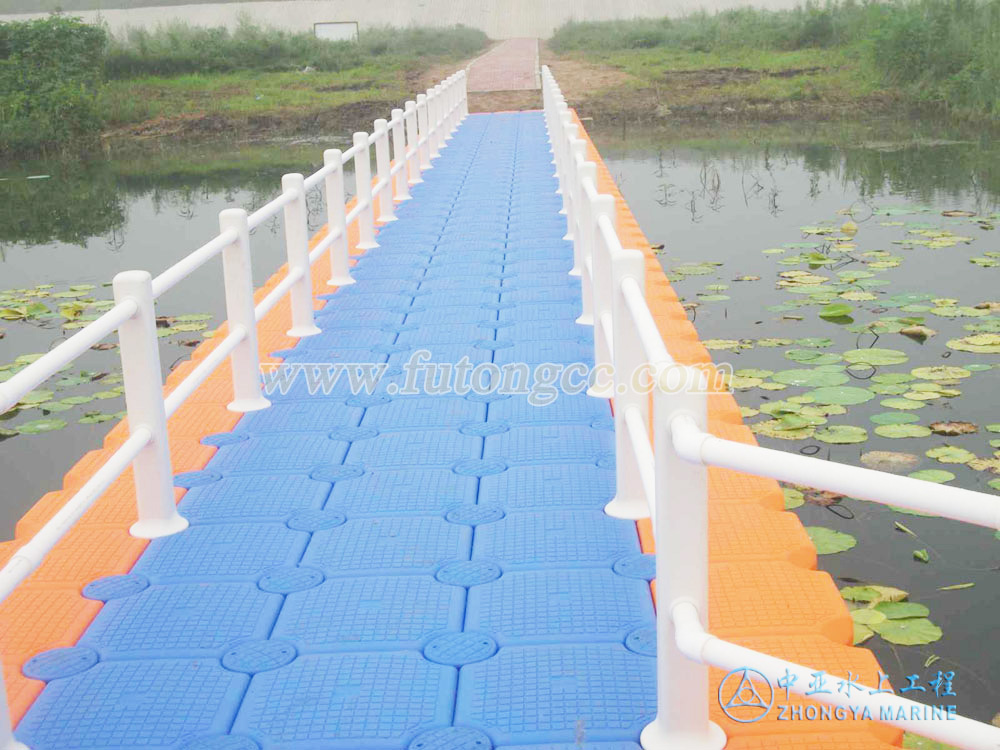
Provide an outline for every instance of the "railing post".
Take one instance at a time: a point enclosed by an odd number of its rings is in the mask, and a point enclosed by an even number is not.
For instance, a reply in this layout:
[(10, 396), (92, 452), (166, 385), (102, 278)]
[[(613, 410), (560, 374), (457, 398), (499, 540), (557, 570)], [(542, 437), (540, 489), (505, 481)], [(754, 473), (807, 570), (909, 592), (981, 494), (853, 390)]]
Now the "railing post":
[(688, 660), (677, 647), (672, 611), (678, 602), (688, 602), (696, 608), (703, 622), (708, 622), (708, 479), (706, 466), (685, 461), (674, 448), (671, 425), (680, 416), (692, 417), (702, 431), (707, 430), (707, 389), (705, 374), (696, 368), (674, 365), (663, 368), (658, 374), (654, 396), (654, 434), (656, 510), (655, 517), (657, 604), (657, 716), (640, 734), (643, 750), (722, 750), (727, 739), (721, 728), (709, 720), (709, 670), (707, 665)]
[[(614, 197), (607, 195), (598, 195), (594, 201), (588, 200), (585, 191), (581, 189), (581, 238), (583, 242), (582, 255), (590, 270), (580, 279), (583, 290), (582, 298), (584, 313), (581, 317), (586, 321), (588, 308), (590, 312), (589, 318), (594, 328), (594, 369), (611, 366), (615, 342), (613, 338), (610, 347), (607, 338), (612, 335), (613, 288), (611, 284), (612, 271), (610, 249), (605, 245), (603, 236), (599, 229), (599, 220), (605, 216), (614, 228)], [(591, 387), (587, 394), (596, 397), (611, 398), (614, 394), (612, 383), (607, 383), (605, 388)], [(595, 175), (597, 165), (589, 164)], [(585, 172), (588, 165), (583, 165), (580, 171)]]
[(306, 193), (303, 175), (296, 173), (283, 175), (282, 188), (285, 193), (296, 193), (295, 198), (284, 207), (284, 222), (286, 243), (287, 269), (290, 274), (297, 269), (301, 271), (301, 278), (290, 288), (290, 301), (292, 321), (292, 328), (286, 333), (290, 336), (300, 338), (317, 334), (322, 331), (314, 324), (312, 287), (309, 257), (308, 221), (305, 195)]
[(353, 136), (353, 144), (356, 150), (354, 158), (355, 168), (355, 176), (356, 198), (358, 205), (362, 207), (358, 218), (359, 236), (358, 248), (368, 250), (379, 246), (374, 237), (374, 212), (371, 179), (371, 171), (368, 134), (364, 132), (356, 132)]
[(402, 109), (397, 108), (392, 110), (391, 115), (393, 125), (391, 129), (392, 137), (392, 153), (394, 165), (397, 170), (394, 177), (395, 185), (395, 199), (401, 202), (411, 199), (407, 177), (408, 166), (404, 130), (404, 113)]
[(350, 274), (348, 233), (346, 222), (343, 158), (342, 153), (339, 149), (324, 150), (324, 165), (331, 168), (325, 179), (325, 186), (328, 221), (328, 232), (339, 232), (338, 237), (332, 241), (329, 252), (330, 274), (327, 284), (331, 286), (345, 286), (356, 283)]
[(226, 209), (219, 214), (220, 231), (225, 232), (232, 229), (236, 234), (236, 240), (223, 249), (222, 256), (228, 327), (231, 333), (241, 326), (245, 332), (243, 340), (235, 347), (230, 358), (233, 386), (233, 400), (228, 406), (229, 411), (248, 412), (263, 409), (271, 405), (261, 392), (260, 369), (254, 302), (248, 219), (247, 212), (242, 209)]
[(604, 509), (607, 514), (616, 518), (637, 519), (648, 517), (650, 513), (637, 460), (637, 447), (633, 445), (626, 419), (630, 412), (636, 413), (644, 426), (644, 433), (648, 434), (649, 416), (649, 394), (639, 379), (645, 366), (647, 379), (650, 375), (642, 342), (626, 303), (622, 285), (627, 280), (634, 282), (639, 290), (645, 290), (645, 257), (639, 250), (619, 250), (610, 254), (612, 339), (614, 343), (613, 362), (614, 414), (616, 451), (616, 494)]
[(0, 664), (0, 750), (30, 750), (27, 746), (15, 739), (13, 731), (13, 727), (8, 704), (2, 664)]
[(428, 133), (429, 157), (432, 161), (440, 156), (439, 149), (440, 127), (440, 104), (439, 87), (435, 86), (427, 90)]
[(424, 182), (420, 176), (420, 153), (417, 116), (417, 106), (415, 101), (409, 100), (405, 102), (404, 114), (407, 145), (406, 152), (408, 179), (410, 186)]
[(461, 101), (460, 112), (463, 119), (469, 114), (468, 99), (467, 72), (463, 69), (460, 73), (461, 77), (460, 91)]
[(124, 271), (113, 278), (113, 290), (115, 303), (132, 298), (138, 307), (136, 314), (119, 327), (119, 337), (128, 423), (131, 433), (143, 427), (149, 430), (151, 439), (132, 462), (139, 520), (130, 529), (132, 536), (150, 539), (170, 535), (186, 528), (189, 522), (177, 513), (174, 496), (172, 471), (163, 392), (163, 386), (150, 273), (143, 271)]
[(431, 154), (428, 106), (428, 98), (426, 94), (418, 94), (416, 102), (418, 129), (418, 145), (421, 170), (427, 170), (432, 168), (431, 163)]
[(440, 85), (441, 93), (441, 98), (442, 142), (447, 142), (452, 138), (453, 90), (451, 76)]
[(397, 220), (394, 211), (389, 142), (389, 134), (387, 121), (381, 118), (374, 121), (376, 164), (376, 170), (380, 189), (378, 198), (379, 204), (379, 210), (378, 221), (385, 223)]

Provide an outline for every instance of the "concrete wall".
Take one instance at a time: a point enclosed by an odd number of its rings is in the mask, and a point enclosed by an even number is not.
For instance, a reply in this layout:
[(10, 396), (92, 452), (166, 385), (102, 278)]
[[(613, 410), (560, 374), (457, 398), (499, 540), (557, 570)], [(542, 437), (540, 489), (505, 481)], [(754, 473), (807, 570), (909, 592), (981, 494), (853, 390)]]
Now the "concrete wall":
[[(796, 6), (796, 0), (763, 0), (759, 3), (740, 0), (371, 0), (362, 4), (356, 0), (281, 0), (262, 2), (240, 2), (139, 8), (127, 10), (76, 11), (71, 14), (89, 21), (104, 20), (115, 34), (128, 27), (151, 27), (177, 20), (204, 26), (235, 26), (242, 14), (262, 25), (294, 30), (311, 30), (315, 22), (334, 21), (358, 21), (361, 28), (383, 25), (404, 26), (412, 25), (435, 26), (462, 24), (482, 29), (492, 38), (531, 37), (548, 38), (556, 27), (568, 20), (606, 20), (616, 18), (675, 16), (701, 9), (711, 11), (751, 5), (779, 8)], [(0, 21), (34, 18), (45, 14), (0, 15)]]

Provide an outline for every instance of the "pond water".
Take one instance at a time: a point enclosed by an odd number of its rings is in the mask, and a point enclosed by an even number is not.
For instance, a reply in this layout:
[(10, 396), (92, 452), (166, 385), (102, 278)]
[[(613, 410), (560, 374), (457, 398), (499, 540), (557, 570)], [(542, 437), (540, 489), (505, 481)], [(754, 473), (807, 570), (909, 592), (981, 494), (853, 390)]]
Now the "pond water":
[[(730, 362), (737, 372), (736, 395), (762, 445), (847, 463), (913, 473), (983, 492), (1000, 493), (1000, 234), (1000, 146), (985, 138), (934, 132), (881, 135), (863, 147), (841, 148), (819, 142), (812, 126), (725, 134), (717, 138), (666, 131), (597, 132), (596, 143), (651, 243), (663, 243), (662, 262), (717, 363)], [(819, 566), (833, 575), (839, 587), (879, 585), (903, 589), (944, 635), (927, 644), (899, 645), (861, 629), (898, 691), (913, 674), (926, 692), (908, 691), (907, 698), (958, 705), (958, 712), (988, 722), (1000, 709), (1000, 650), (995, 645), (1000, 604), (1000, 540), (989, 530), (939, 518), (915, 516), (863, 501), (808, 494), (797, 511), (805, 525), (837, 532), (816, 531), (814, 539), (832, 551), (856, 543), (846, 551), (820, 555)], [(885, 620), (872, 627), (892, 639), (931, 640), (937, 633), (925, 622)], [(940, 672), (954, 671), (954, 697), (938, 698), (929, 682)], [(957, 421), (966, 434), (947, 436), (929, 431)], [(937, 332), (923, 340), (910, 326), (924, 326)], [(910, 434), (915, 437), (885, 437), (875, 431)], [(790, 491), (790, 505), (802, 503), (802, 495)], [(945, 366), (953, 370), (911, 370)]]
[[(750, 410), (770, 409), (747, 420), (784, 439), (760, 435), (761, 444), (856, 464), (870, 451), (892, 451), (905, 473), (930, 469), (953, 473), (952, 485), (992, 492), (1000, 437), (985, 426), (1000, 423), (1000, 356), (951, 348), (947, 342), (1000, 331), (1000, 307), (974, 307), (1000, 298), (1000, 148), (977, 134), (944, 132), (934, 127), (901, 136), (892, 126), (844, 135), (825, 126), (801, 125), (749, 132), (596, 131), (595, 139), (646, 233), (654, 243), (664, 243), (663, 262), (718, 362), (730, 362), (740, 372), (738, 401)], [(166, 150), (72, 166), (45, 163), (8, 167), (0, 176), (0, 308), (30, 308), (27, 320), (0, 320), (0, 381), (18, 355), (44, 352), (73, 332), (63, 326), (96, 314), (112, 292), (105, 284), (117, 271), (139, 267), (157, 273), (217, 233), (217, 212), (233, 205), (253, 209), (277, 194), (282, 173), (317, 169), (323, 148), (345, 146), (342, 142), (278, 143), (235, 151), (211, 146)], [(906, 590), (944, 634), (927, 645), (894, 645), (878, 634), (867, 639), (898, 689), (915, 673), (930, 694), (909, 691), (908, 697), (958, 705), (959, 712), (988, 722), (1000, 708), (1000, 650), (993, 644), (1000, 605), (1000, 544), (991, 531), (941, 519), (911, 516), (858, 500), (813, 497), (796, 509), (805, 524), (842, 533), (819, 541), (854, 548), (819, 558), (840, 586), (884, 585)], [(0, 419), (0, 538), (10, 538), (16, 521), (42, 494), (60, 487), (62, 475), (85, 451), (96, 448), (113, 421), (100, 421), (123, 410), (116, 351), (92, 351), (59, 378), (41, 387), (43, 402)], [(223, 318), (219, 264), (211, 264), (158, 302), (158, 313), (172, 318), (161, 354), (165, 371)], [(964, 435), (888, 438), (876, 433), (872, 417), (886, 413), (914, 415), (911, 426), (947, 421), (972, 423), (977, 430)], [(280, 220), (256, 230), (252, 239), (255, 282), (262, 283), (284, 260)], [(955, 671), (954, 697), (936, 698), (928, 683), (940, 671)], [(904, 381), (914, 367), (959, 366), (955, 371)], [(976, 460), (957, 450), (941, 456), (966, 463), (944, 463), (924, 453), (944, 445), (968, 450)], [(897, 331), (917, 324), (937, 331), (922, 343)], [(848, 305), (850, 319), (829, 319), (832, 304)], [(994, 338), (972, 339), (972, 347), (996, 352)], [(827, 387), (808, 404), (787, 400)], [(311, 222), (322, 224), (317, 196), (312, 197)], [(841, 149), (837, 142), (868, 143)]]

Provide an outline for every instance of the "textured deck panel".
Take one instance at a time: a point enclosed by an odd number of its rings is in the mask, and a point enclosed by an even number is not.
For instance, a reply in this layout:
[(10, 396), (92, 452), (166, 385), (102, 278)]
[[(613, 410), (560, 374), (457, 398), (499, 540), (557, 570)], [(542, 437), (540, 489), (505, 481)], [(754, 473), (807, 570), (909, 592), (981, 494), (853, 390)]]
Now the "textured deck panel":
[[(565, 274), (573, 264), (540, 113), (469, 117), (424, 180), (354, 269), (357, 284), (334, 292), (314, 273), (319, 336), (289, 340), (290, 308), (282, 301), (262, 323), (261, 353), (267, 362), (388, 364), (388, 374), (372, 393), (353, 394), (346, 379), (330, 386), (301, 377), (266, 410), (236, 418), (224, 408), (232, 393), (228, 367), (220, 368), (171, 422), (178, 493), (189, 530), (148, 544), (124, 532), (134, 516), (131, 481), (125, 476), (68, 540), (74, 555), (54, 555), (8, 604), (19, 610), (52, 608), (59, 613), (4, 648), (11, 700), (21, 737), (35, 750), (320, 750), (632, 750), (655, 710), (655, 660), (648, 532), (600, 512), (614, 491), (614, 445), (609, 402), (557, 392), (554, 404), (536, 407), (525, 393), (507, 397), (404, 395), (405, 365), (422, 348), (437, 361), (493, 364), (590, 361), (590, 330), (577, 325), (580, 283)], [(814, 561), (793, 518), (783, 515), (775, 484), (731, 473), (713, 476), (713, 540), (713, 628), (742, 642), (806, 663), (813, 654), (832, 673), (875, 663), (867, 652), (844, 648), (844, 608), (825, 575), (805, 570)], [(688, 362), (705, 359), (669, 287), (651, 272), (649, 287), (660, 323), (677, 329), (671, 352)], [(750, 442), (730, 396), (712, 399), (713, 431)], [(751, 742), (804, 727), (727, 727), (735, 741)], [(37, 529), (69, 495), (54, 492), (22, 525)], [(67, 475), (66, 488), (78, 487), (106, 455), (88, 455)], [(798, 602), (778, 640), (764, 638), (790, 592)], [(857, 747), (879, 747), (873, 735), (854, 723), (836, 731), (865, 738)], [(620, 200), (622, 231), (639, 232)], [(105, 446), (119, 445), (126, 431), (116, 426)], [(191, 366), (182, 365), (167, 381), (172, 387)], [(193, 353), (201, 360), (219, 338)], [(602, 189), (613, 192), (602, 164)], [(256, 296), (275, 288), (276, 276)]]

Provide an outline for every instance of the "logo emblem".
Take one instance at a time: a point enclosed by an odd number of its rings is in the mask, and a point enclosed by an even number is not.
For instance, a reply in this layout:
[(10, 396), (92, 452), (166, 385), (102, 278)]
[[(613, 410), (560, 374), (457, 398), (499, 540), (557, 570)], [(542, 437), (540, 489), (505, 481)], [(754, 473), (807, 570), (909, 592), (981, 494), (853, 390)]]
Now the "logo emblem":
[(719, 705), (728, 718), (740, 723), (753, 723), (759, 721), (769, 713), (774, 701), (774, 694), (768, 678), (760, 672), (751, 668), (743, 667), (730, 671), (719, 685), (718, 695)]

